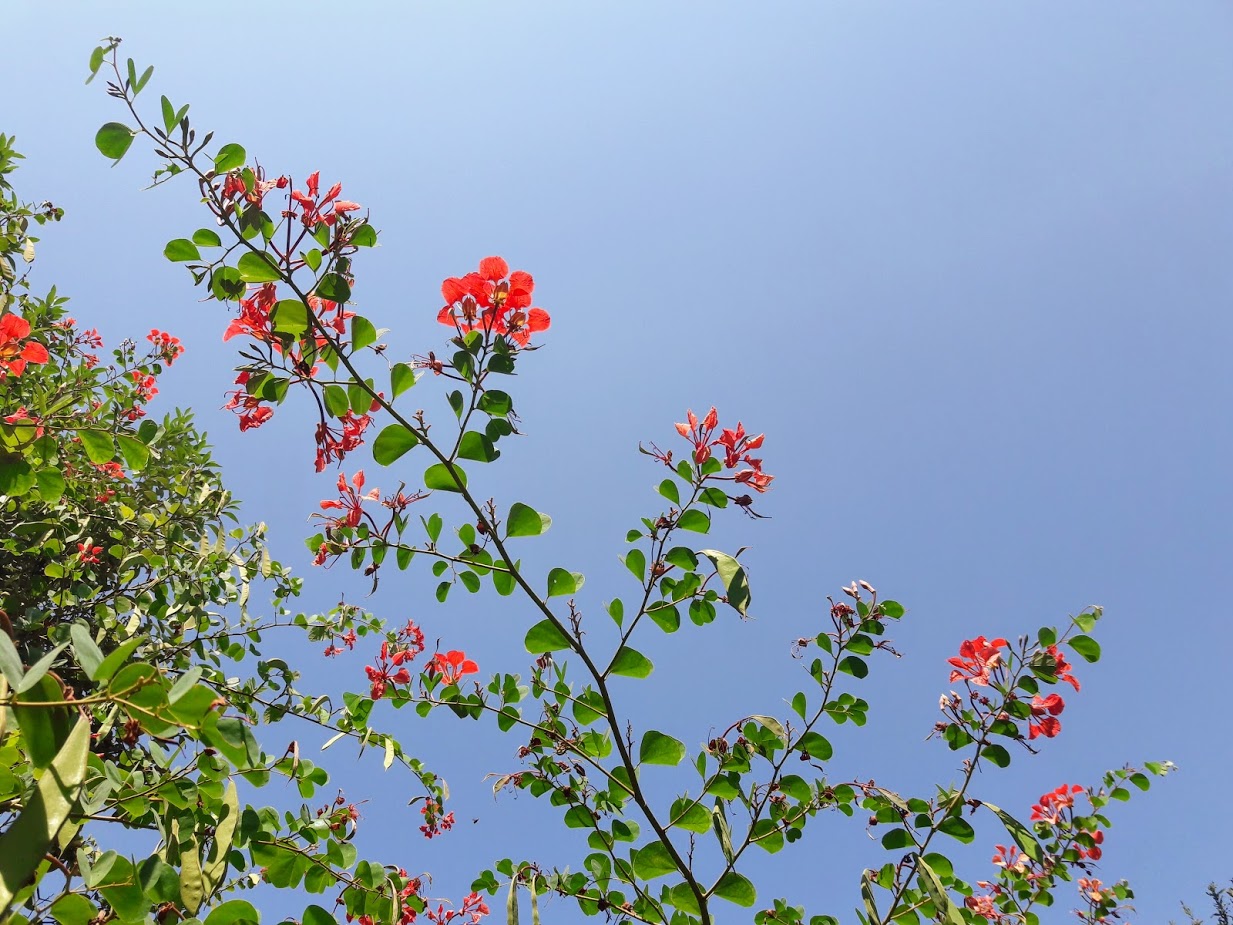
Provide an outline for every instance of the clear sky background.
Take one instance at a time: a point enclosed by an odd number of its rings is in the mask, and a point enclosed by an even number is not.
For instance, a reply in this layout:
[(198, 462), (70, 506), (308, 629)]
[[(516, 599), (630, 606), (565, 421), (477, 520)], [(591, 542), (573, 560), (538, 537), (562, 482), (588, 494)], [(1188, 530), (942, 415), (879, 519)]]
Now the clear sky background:
[[(1042, 792), (1128, 762), (1172, 758), (1181, 773), (1118, 806), (1100, 876), (1132, 879), (1141, 923), (1179, 917), (1177, 902), (1232, 874), (1229, 573), (1233, 267), (1233, 6), (1216, 0), (1068, 2), (560, 3), (34, 3), (5, 3), (0, 130), (16, 135), (29, 160), (16, 179), (27, 198), (51, 198), (69, 213), (41, 244), (38, 279), (73, 296), (75, 315), (114, 342), (157, 326), (182, 336), (190, 351), (164, 379), (161, 400), (194, 407), (250, 520), (268, 521), (277, 553), (309, 577), (305, 606), (325, 610), (343, 593), (398, 622), (412, 616), (447, 648), (465, 647), (485, 671), (527, 671), (521, 640), (528, 616), (490, 592), (437, 607), (426, 568), (388, 574), (373, 598), (345, 570), (312, 571), (301, 540), (335, 476), (314, 474), (308, 408), (289, 402), (262, 430), (241, 436), (222, 402), (235, 350), (220, 341), (227, 316), (160, 255), (165, 242), (209, 223), (188, 183), (141, 192), (155, 163), (139, 144), (115, 170), (92, 147), (97, 125), (123, 116), (98, 85), (82, 87), (89, 50), (106, 33), (156, 74), (142, 99), (192, 102), (197, 125), (243, 145), (271, 172), (343, 180), (345, 195), (371, 208), (383, 245), (357, 263), (360, 311), (390, 329), (390, 357), (441, 347), (439, 283), (495, 253), (532, 272), (554, 325), (512, 389), (527, 434), (476, 480), (503, 504), (520, 499), (554, 515), (552, 534), (526, 548), (532, 568), (565, 565), (589, 574), (580, 602), (602, 638), (600, 602), (634, 587), (616, 559), (639, 515), (655, 513), (660, 468), (635, 451), (639, 440), (670, 445), (687, 406), (766, 433), (765, 468), (778, 477), (756, 524), (733, 510), (719, 520), (714, 546), (749, 546), (756, 620), (729, 618), (647, 644), (659, 667), (648, 682), (621, 685), (631, 716), (697, 746), (746, 712), (788, 712), (782, 700), (810, 684), (788, 643), (822, 628), (826, 595), (859, 576), (910, 608), (894, 637), (904, 659), (879, 663), (858, 692), (874, 705), (870, 724), (857, 737), (836, 730), (834, 771), (922, 795), (955, 776), (956, 758), (927, 735), (959, 641), (977, 634), (1015, 636), (1099, 602), (1105, 661), (1081, 668), (1083, 694), (1070, 697), (1061, 736), (979, 782), (979, 794), (1023, 815)], [(489, 726), (385, 711), (381, 718), (448, 773), (461, 829), (429, 844), (418, 835), (407, 780), (381, 772), (379, 757), (327, 752), (351, 799), (367, 796), (359, 837), (365, 854), (435, 874), (434, 894), (460, 896), (478, 869), (511, 854), (576, 869), (585, 854), (551, 808), (525, 796), (493, 800), (483, 774), (517, 770), (516, 741)], [(761, 904), (778, 895), (851, 921), (860, 869), (888, 859), (859, 821), (815, 821), (803, 845), (752, 860)], [(363, 656), (310, 671), (313, 684), (362, 689)], [(984, 827), (964, 875), (981, 880), (1001, 830)], [(414, 401), (441, 415), (433, 381), (423, 382)], [(556, 901), (544, 920), (577, 922), (579, 913)], [(399, 476), (369, 468), (370, 484), (393, 489)], [(289, 650), (317, 667), (315, 648)]]

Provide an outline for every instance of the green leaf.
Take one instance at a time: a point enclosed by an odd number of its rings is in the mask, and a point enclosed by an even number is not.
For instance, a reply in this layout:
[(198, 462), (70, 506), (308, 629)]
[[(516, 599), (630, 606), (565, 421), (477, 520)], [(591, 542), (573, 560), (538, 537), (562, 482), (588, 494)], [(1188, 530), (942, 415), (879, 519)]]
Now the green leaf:
[(217, 233), (209, 229), (202, 228), (194, 232), (192, 236), (192, 243), (199, 246), (206, 247), (219, 247), (222, 243), (221, 239)]
[(0, 670), (11, 687), (16, 688), (20, 683), (24, 672), (22, 660), (7, 632), (0, 632)]
[(677, 868), (668, 849), (662, 842), (654, 841), (639, 849), (633, 854), (633, 866), (634, 872), (639, 878), (649, 880), (674, 872)]
[(853, 655), (848, 655), (841, 660), (837, 666), (839, 671), (849, 674), (859, 679), (867, 676), (869, 672), (868, 664), (860, 657)]
[(952, 903), (949, 896), (938, 875), (922, 856), (917, 855), (916, 860), (917, 870), (920, 881), (938, 913), (953, 925), (965, 925), (965, 920), (958, 910)]
[(82, 429), (77, 432), (88, 457), (92, 463), (102, 465), (112, 461), (115, 455), (115, 449), (111, 434), (93, 430)]
[(236, 269), (243, 281), (250, 283), (261, 283), (281, 280), (281, 274), (278, 267), (268, 254), (249, 251), (242, 254), (237, 261)]
[(103, 655), (85, 625), (80, 623), (73, 623), (70, 628), (73, 652), (78, 663), (88, 676), (92, 676), (98, 669), (103, 661)]
[(352, 350), (358, 351), (376, 342), (377, 338), (377, 333), (375, 328), (369, 320), (356, 314), (351, 320), (352, 340)]
[(90, 673), (91, 679), (102, 684), (109, 681), (116, 671), (125, 664), (143, 641), (143, 637), (135, 636), (127, 640), (106, 656), (96, 670)]
[(54, 468), (46, 468), (36, 472), (36, 477), (39, 493), (43, 501), (49, 505), (56, 505), (63, 496), (66, 486), (65, 480), (61, 472)]
[(1077, 635), (1068, 641), (1069, 646), (1080, 656), (1088, 662), (1093, 663), (1098, 661), (1101, 654), (1101, 650), (1097, 641), (1088, 636), (1082, 635)]
[[(19, 695), (31, 690), (37, 684), (41, 681), (58, 658), (65, 647), (63, 643), (54, 647), (44, 655), (26, 671), (20, 683), (14, 686), (14, 692)], [(47, 699), (61, 699), (59, 696)], [(55, 690), (59, 690), (58, 684)]]
[(375, 229), (369, 224), (365, 223), (354, 230), (351, 235), (350, 242), (353, 246), (360, 247), (371, 247), (376, 245), (378, 240), (378, 235)]
[(791, 707), (802, 719), (806, 719), (807, 699), (803, 692), (797, 692), (794, 696), (791, 702)]
[(350, 409), (350, 401), (346, 389), (339, 385), (331, 384), (324, 387), (323, 397), (327, 412), (335, 418), (342, 418)]
[(211, 291), (215, 298), (221, 301), (233, 300), (243, 297), (247, 290), (246, 285), (235, 268), (228, 266), (222, 266), (212, 273), (210, 285)]
[(495, 449), (491, 440), (486, 436), (474, 431), (467, 431), (463, 435), (459, 445), (458, 454), (459, 458), (485, 462), (495, 461), (501, 455), (499, 450)]
[(102, 126), (96, 134), (95, 143), (98, 150), (105, 156), (118, 162), (124, 155), (132, 144), (134, 133), (128, 126), (114, 122), (108, 122)]
[(829, 760), (833, 755), (833, 747), (825, 737), (815, 731), (809, 730), (802, 735), (797, 745), (798, 750), (806, 753), (812, 758), (823, 761)]
[(271, 311), (271, 322), (273, 330), (277, 333), (285, 334), (296, 337), (306, 332), (309, 328), (309, 317), (308, 310), (304, 303), (297, 299), (286, 299), (278, 301)]
[(512, 410), (512, 399), (506, 392), (493, 389), (489, 389), (481, 396), (478, 403), (478, 409), (492, 416), (504, 417), (510, 414)]
[(27, 493), (37, 482), (37, 477), (31, 465), (18, 454), (0, 454), (0, 494), (12, 497), (18, 497)]
[(971, 843), (975, 837), (974, 829), (966, 820), (957, 816), (951, 816), (943, 820), (937, 827), (938, 832), (952, 836), (964, 844)]
[(996, 766), (1002, 768), (1008, 767), (1011, 761), (1010, 754), (1006, 748), (997, 744), (989, 744), (980, 750), (980, 756), (988, 760)]
[(636, 678), (646, 678), (653, 672), (653, 663), (644, 655), (631, 647), (622, 646), (615, 655), (606, 673)]
[(657, 488), (659, 494), (674, 504), (680, 504), (680, 499), (678, 487), (675, 481), (671, 479), (664, 479)]
[(756, 901), (756, 891), (751, 881), (742, 875), (733, 871), (727, 871), (714, 888), (714, 895), (744, 907), (752, 907)]
[(645, 569), (646, 565), (645, 554), (639, 549), (631, 549), (622, 559), (622, 560), (631, 573), (640, 581), (645, 581)]
[(760, 724), (779, 740), (786, 747), (789, 742), (789, 738), (784, 727), (776, 718), (766, 715), (753, 714), (749, 718)]
[(746, 573), (737, 559), (716, 550), (699, 550), (699, 554), (705, 556), (711, 560), (725, 589), (727, 602), (743, 616), (746, 615), (751, 599)]
[(644, 735), (641, 742), (639, 752), (639, 759), (641, 763), (659, 765), (676, 766), (684, 759), (686, 752), (685, 745), (677, 739), (654, 730), (648, 730)]
[(88, 766), (90, 739), (90, 719), (81, 716), (77, 721), (24, 807), (0, 838), (0, 916), (8, 911), (16, 893), (26, 885), (76, 806)]
[(94, 903), (79, 893), (65, 893), (51, 906), (50, 911), (52, 916), (59, 925), (86, 925), (97, 916), (98, 910)]
[(513, 537), (541, 535), (547, 531), (551, 524), (551, 518), (522, 503), (515, 502), (511, 507), (506, 519), (507, 536)]
[(150, 450), (144, 443), (134, 437), (123, 434), (117, 434), (116, 439), (124, 459), (130, 470), (138, 473), (145, 468), (150, 458)]
[(467, 483), (466, 475), (460, 466), (454, 464), (451, 469), (444, 464), (438, 463), (428, 468), (424, 475), (424, 484), (427, 489), (454, 492), (461, 492), (459, 482), (463, 488)]
[(205, 920), (205, 925), (259, 925), (260, 917), (253, 905), (244, 900), (231, 900), (214, 907)]
[(224, 173), (242, 167), (246, 162), (247, 157), (245, 149), (240, 145), (232, 143), (223, 146), (215, 157), (215, 170), (220, 173)]
[(525, 636), (524, 644), (528, 652), (532, 654), (537, 654), (571, 648), (569, 640), (551, 620), (545, 619), (532, 626)]
[(994, 804), (982, 801), (982, 806), (991, 811), (998, 817), (1016, 844), (1030, 859), (1035, 860), (1040, 859), (1042, 849), (1031, 830), (1017, 819)]
[(906, 847), (912, 843), (909, 834), (905, 829), (896, 827), (889, 830), (882, 836), (881, 843), (886, 850), (898, 850)]
[(396, 363), (391, 370), (391, 377), (392, 397), (396, 397), (415, 385), (416, 381), (414, 369), (405, 363)]
[(316, 285), (315, 294), (321, 298), (340, 304), (348, 302), (351, 296), (350, 287), (345, 278), (336, 273), (328, 273)]
[[(400, 424), (391, 424), (383, 428), (374, 441), (372, 447), (374, 460), (380, 465), (387, 466), (391, 464), (419, 443), (417, 435)], [(457, 490), (452, 488), (446, 490)]]
[(336, 925), (336, 921), (333, 915), (329, 911), (318, 905), (313, 904), (306, 907), (301, 920), (302, 925)]
[(677, 521), (677, 526), (682, 529), (700, 533), (708, 533), (710, 526), (710, 518), (703, 511), (696, 509), (691, 509), (683, 512), (679, 517)]
[(562, 596), (574, 594), (583, 587), (584, 578), (581, 573), (573, 573), (561, 568), (553, 568), (548, 575), (548, 597)]
[(202, 259), (197, 247), (192, 241), (185, 239), (174, 239), (167, 244), (164, 250), (164, 255), (169, 261), (178, 262)]

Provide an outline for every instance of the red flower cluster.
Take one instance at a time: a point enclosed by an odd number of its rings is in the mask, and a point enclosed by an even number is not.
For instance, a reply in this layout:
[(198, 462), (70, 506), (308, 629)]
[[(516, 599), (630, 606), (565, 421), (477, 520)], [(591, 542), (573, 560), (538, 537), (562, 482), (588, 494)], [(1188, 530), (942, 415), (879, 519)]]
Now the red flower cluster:
[[(324, 196), (319, 198), (319, 171), (315, 171), (306, 178), (306, 191), (292, 191), (290, 198), (304, 208), (301, 219), (304, 226), (309, 229), (321, 222), (332, 226), (340, 216), (345, 218), (347, 213), (361, 208), (360, 204), (338, 198), (341, 192), (341, 183), (335, 183)], [(285, 215), (295, 217), (295, 211), (289, 210)], [(287, 184), (279, 182), (280, 187)]]
[(371, 685), (371, 696), (373, 700), (381, 699), (390, 685), (409, 683), (411, 678), (409, 670), (403, 664), (413, 659), (415, 655), (410, 649), (392, 648), (388, 641), (382, 643), (381, 652), (376, 666), (366, 666), (365, 670)]
[(88, 543), (78, 543), (78, 557), (80, 562), (84, 564), (95, 564), (100, 561), (99, 556), (103, 551), (103, 547), (98, 545), (92, 546)]
[(277, 288), (275, 283), (267, 281), (246, 298), (239, 299), (240, 315), (231, 321), (223, 336), (224, 342), (240, 334), (247, 334), (258, 340), (267, 341), (272, 339), (269, 313), (277, 302)]
[(1046, 653), (1053, 658), (1055, 663), (1054, 670), (1057, 680), (1066, 682), (1072, 685), (1077, 693), (1080, 689), (1080, 684), (1076, 678), (1070, 673), (1071, 666), (1056, 645), (1052, 645), (1046, 648)]
[(289, 178), (285, 176), (266, 181), (263, 169), (258, 165), (253, 171), (254, 181), (252, 189), (249, 189), (243, 177), (243, 171), (238, 169), (230, 172), (225, 177), (221, 194), (223, 198), (233, 201), (240, 199), (260, 209), (265, 194), (275, 188), (285, 189), (289, 184)]
[(0, 317), (0, 377), (11, 373), (14, 377), (20, 377), (28, 364), (43, 364), (49, 361), (48, 350), (38, 341), (27, 341), (22, 343), (30, 334), (30, 324), (22, 317), (9, 313)]
[[(330, 461), (341, 461), (347, 453), (362, 445), (364, 432), (371, 423), (371, 414), (357, 416), (349, 409), (344, 416), (338, 420), (342, 430), (333, 428), (323, 420), (316, 426), (315, 437), (317, 445), (315, 460), (315, 468), (317, 472), (322, 472)], [(375, 401), (370, 410), (375, 410), (380, 405)]]
[[(338, 638), (346, 646), (346, 650), (353, 650), (357, 640), (357, 636), (353, 628)], [(324, 651), (324, 655), (328, 657), (333, 657), (345, 651), (341, 646), (337, 646), (332, 642)]]
[(985, 686), (989, 684), (990, 673), (1002, 664), (1002, 655), (1000, 650), (1008, 646), (1007, 640), (1001, 637), (988, 642), (983, 635), (968, 640), (964, 640), (959, 651), (959, 656), (948, 659), (948, 663), (954, 667), (949, 678), (952, 683), (957, 680), (967, 680), (976, 685)]
[(447, 910), (441, 903), (436, 910), (426, 909), (425, 914), (428, 920), (435, 925), (447, 925), (456, 918), (470, 917), (469, 925), (477, 925), (483, 917), (489, 914), (490, 910), (480, 894), (473, 892), (464, 897), (461, 909), (455, 910)]
[(467, 659), (464, 652), (457, 650), (452, 650), (446, 653), (437, 653), (427, 670), (440, 676), (445, 684), (455, 684), (465, 675), (478, 672), (478, 666), (474, 661)]
[(23, 406), (19, 406), (17, 411), (4, 417), (5, 423), (12, 424), (20, 424), (28, 422), (28, 426), (34, 426), (36, 438), (43, 436), (44, 428), (39, 418), (30, 414), (28, 410)]
[(155, 375), (145, 374), (138, 370), (134, 370), (129, 373), (135, 388), (135, 401), (140, 402), (149, 402), (158, 392)]
[(1058, 694), (1054, 693), (1044, 697), (1037, 695), (1033, 697), (1030, 708), (1032, 716), (1036, 721), (1029, 723), (1029, 739), (1034, 739), (1039, 736), (1054, 737), (1060, 732), (1061, 726), (1060, 722), (1056, 717), (1062, 713), (1066, 704)]
[(1032, 807), (1030, 821), (1044, 821), (1055, 826), (1060, 820), (1064, 811), (1073, 807), (1074, 803), (1074, 795), (1083, 792), (1083, 788), (1079, 785), (1067, 785), (1063, 784), (1054, 790), (1041, 796), (1040, 802)]
[[(259, 427), (273, 416), (273, 409), (262, 404), (262, 400), (259, 396), (249, 394), (246, 389), (242, 388), (228, 393), (228, 400), (224, 407), (229, 410), (235, 411), (239, 417), (239, 425), (241, 432)], [(241, 371), (235, 381), (236, 385), (245, 386), (250, 378), (250, 371)]]
[[(740, 421), (735, 430), (723, 429), (718, 438), (713, 438), (714, 431), (718, 425), (717, 411), (713, 406), (701, 422), (691, 410), (687, 410), (687, 422), (674, 424), (678, 433), (693, 444), (693, 461), (699, 466), (712, 457), (712, 446), (724, 446), (724, 467), (730, 470), (742, 465), (747, 466), (732, 477), (735, 482), (748, 485), (760, 493), (766, 492), (775, 477), (762, 472), (762, 459), (750, 456), (749, 452), (760, 448), (764, 440), (764, 433), (749, 437)], [(671, 453), (663, 454), (654, 454), (667, 464), (671, 465)]]
[(451, 830), (455, 823), (454, 812), (442, 814), (442, 804), (430, 798), (426, 800), (421, 809), (421, 813), (424, 817), (425, 823), (419, 827), (425, 838), (431, 839), (445, 831)]
[(344, 526), (353, 528), (358, 526), (363, 516), (362, 503), (366, 500), (378, 500), (380, 491), (375, 488), (364, 494), (360, 494), (365, 483), (364, 470), (358, 470), (352, 478), (352, 485), (348, 486), (345, 475), (340, 472), (337, 483), (341, 498), (336, 500), (330, 499), (320, 501), (320, 507), (324, 510), (346, 510), (345, 516), (328, 519), (330, 526), (339, 527)]
[(178, 338), (157, 329), (152, 329), (146, 338), (158, 349), (160, 356), (169, 366), (180, 356), (184, 353), (184, 348)]
[(493, 256), (481, 259), (478, 272), (469, 273), (460, 278), (447, 278), (442, 285), (442, 294), (446, 304), (437, 314), (439, 323), (454, 326), (461, 335), (476, 330), (508, 336), (521, 346), (528, 346), (531, 334), (548, 330), (551, 323), (550, 315), (541, 308), (532, 307), (533, 277), (524, 271), (510, 272), (508, 264), (503, 258)]

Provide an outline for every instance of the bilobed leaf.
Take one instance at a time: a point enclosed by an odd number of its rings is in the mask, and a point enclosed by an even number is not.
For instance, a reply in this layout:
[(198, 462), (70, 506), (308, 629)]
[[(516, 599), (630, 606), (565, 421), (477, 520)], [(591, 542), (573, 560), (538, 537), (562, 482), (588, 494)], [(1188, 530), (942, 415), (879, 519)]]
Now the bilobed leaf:
[(16, 893), (25, 886), (77, 804), (88, 763), (90, 740), (90, 719), (81, 716), (38, 783), (33, 794), (6, 831), (0, 837), (0, 915), (7, 913)]
[(756, 901), (756, 891), (751, 881), (742, 875), (734, 871), (727, 871), (720, 880), (714, 890), (714, 895), (727, 900), (743, 907), (753, 906)]
[(524, 642), (527, 651), (532, 654), (537, 654), (571, 648), (567, 638), (551, 620), (545, 619), (537, 623), (528, 630)]
[(259, 283), (277, 281), (282, 277), (278, 267), (267, 254), (249, 251), (242, 254), (236, 263), (236, 268), (243, 280), (250, 283)]
[(551, 524), (551, 518), (522, 503), (515, 502), (511, 507), (506, 520), (507, 535), (511, 537), (528, 536), (535, 536), (546, 532)]
[(180, 262), (192, 260), (200, 260), (201, 256), (197, 246), (191, 241), (187, 239), (174, 239), (167, 244), (164, 250), (164, 257), (173, 262)]
[(373, 442), (373, 458), (379, 465), (388, 466), (419, 443), (419, 439), (414, 432), (407, 430), (402, 424), (391, 424), (384, 427)]
[(548, 597), (574, 595), (583, 585), (584, 580), (581, 573), (573, 573), (561, 568), (553, 568), (548, 575)]
[(606, 673), (636, 678), (645, 678), (653, 672), (653, 663), (643, 654), (628, 646), (622, 646), (615, 655)]
[(391, 380), (392, 394), (395, 398), (399, 395), (415, 385), (416, 379), (414, 369), (405, 363), (396, 363), (391, 370)]
[(483, 462), (493, 462), (502, 454), (493, 445), (491, 440), (485, 435), (475, 431), (468, 431), (463, 434), (457, 454), (459, 458)]
[(643, 736), (639, 751), (639, 759), (641, 763), (671, 766), (676, 766), (684, 759), (686, 752), (684, 744), (678, 740), (672, 737), (654, 730), (648, 730)]
[(1091, 663), (1097, 662), (1100, 658), (1101, 650), (1097, 641), (1088, 636), (1082, 635), (1077, 635), (1068, 641), (1069, 646), (1082, 658)]
[(377, 338), (376, 329), (370, 321), (362, 316), (356, 315), (351, 319), (352, 327), (352, 349), (358, 351), (376, 342)]
[(115, 455), (115, 449), (111, 434), (93, 430), (82, 429), (77, 432), (88, 457), (92, 463), (101, 465), (112, 461)]
[(743, 616), (747, 613), (751, 598), (745, 571), (736, 558), (715, 550), (698, 550), (699, 554), (705, 556), (711, 560), (724, 587), (728, 603)]
[(118, 162), (124, 155), (132, 144), (134, 133), (128, 126), (114, 122), (108, 122), (101, 127), (96, 135), (95, 142), (97, 149), (105, 156)]
[(321, 298), (341, 304), (350, 300), (351, 293), (350, 287), (345, 278), (336, 273), (328, 273), (316, 285), (315, 294)]
[(466, 475), (462, 468), (456, 464), (452, 465), (453, 474), (445, 464), (438, 463), (428, 468), (423, 476), (426, 489), (456, 492), (462, 491), (458, 483), (465, 487), (467, 483)]
[(192, 236), (192, 243), (200, 247), (219, 247), (222, 243), (221, 239), (217, 233), (209, 229), (202, 228), (194, 232)]
[(667, 848), (660, 841), (653, 841), (635, 852), (633, 858), (633, 864), (634, 872), (639, 878), (649, 880), (674, 872), (678, 869)]
[(232, 143), (223, 146), (215, 157), (215, 170), (221, 174), (244, 166), (246, 159), (246, 151), (242, 146)]
[(117, 434), (116, 439), (127, 466), (134, 472), (139, 472), (145, 468), (150, 458), (150, 450), (144, 443), (134, 437), (123, 434)]
[(683, 512), (679, 517), (677, 521), (677, 526), (682, 529), (689, 530), (694, 532), (705, 533), (709, 531), (710, 523), (710, 519), (703, 511), (696, 509), (691, 509)]
[(271, 311), (271, 322), (273, 330), (277, 333), (298, 336), (306, 332), (309, 328), (309, 319), (308, 310), (304, 303), (297, 299), (285, 299), (277, 302)]

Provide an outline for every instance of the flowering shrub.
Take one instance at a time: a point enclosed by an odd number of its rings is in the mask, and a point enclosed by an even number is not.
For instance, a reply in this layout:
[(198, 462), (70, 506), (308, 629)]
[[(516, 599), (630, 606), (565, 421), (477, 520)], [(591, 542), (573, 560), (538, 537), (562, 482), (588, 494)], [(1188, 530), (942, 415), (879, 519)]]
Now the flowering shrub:
[[(425, 654), (424, 630), (412, 623), (397, 631), (345, 605), (328, 618), (305, 620), (332, 658), (358, 647), (367, 655), (362, 694), (346, 694), (341, 711), (299, 710), (354, 735), (380, 701), (424, 715), (440, 709), (519, 735), (520, 770), (498, 776), (495, 791), (522, 790), (556, 808), (565, 827), (586, 832), (588, 854), (567, 864), (505, 858), (480, 873), (457, 908), (423, 901), (420, 882), (393, 864), (376, 872), (340, 847), (277, 854), (268, 847), (278, 841), (240, 836), (237, 863), (277, 886), (343, 887), (335, 906), (363, 923), (480, 919), (490, 911), (482, 895), (506, 891), (507, 919), (516, 921), (522, 892), (538, 922), (538, 898), (549, 892), (572, 900), (583, 914), (650, 923), (709, 923), (733, 916), (724, 903), (748, 909), (755, 923), (838, 922), (780, 898), (767, 902), (743, 871), (752, 848), (774, 854), (803, 839), (806, 828), (836, 815), (862, 819), (881, 845), (859, 877), (861, 922), (1033, 923), (1067, 882), (1079, 886), (1066, 897), (1086, 922), (1117, 917), (1131, 890), (1094, 876), (1109, 822), (1102, 810), (1170, 769), (1165, 762), (1111, 771), (1094, 787), (1067, 783), (1043, 795), (1027, 822), (974, 794), (978, 770), (1006, 767), (1062, 733), (1059, 681), (1081, 690), (1068, 656), (1097, 661), (1096, 608), (1012, 642), (982, 635), (962, 642), (951, 666), (933, 736), (961, 756), (959, 782), (918, 796), (900, 794), (869, 777), (846, 779), (831, 773), (827, 723), (865, 725), (870, 705), (854, 692), (891, 645), (887, 634), (906, 609), (862, 581), (846, 586), (794, 648), (806, 676), (784, 716), (736, 716), (697, 750), (655, 728), (634, 729), (622, 710), (612, 679), (646, 680), (655, 666), (637, 646), (649, 634), (712, 623), (722, 605), (747, 616), (753, 593), (739, 554), (693, 546), (731, 506), (756, 519), (755, 500), (773, 487), (760, 455), (766, 436), (721, 426), (716, 408), (675, 425), (689, 451), (641, 449), (667, 469), (654, 506), (625, 537), (624, 567), (633, 579), (632, 594), (604, 605), (611, 627), (583, 615), (584, 575), (559, 566), (537, 575), (523, 568), (516, 550), (551, 528), (551, 518), (522, 500), (499, 506), (474, 490), (468, 474), (500, 458), (500, 443), (517, 435), (514, 397), (501, 386), (540, 346), (553, 321), (535, 302), (533, 277), (499, 257), (482, 258), (476, 271), (444, 280), (437, 318), (451, 333), (446, 351), (389, 358), (375, 323), (349, 309), (359, 254), (378, 240), (365, 212), (335, 184), (322, 195), (319, 175), (270, 177), (235, 143), (208, 154), (185, 115), (163, 96), (160, 123), (147, 123), (135, 103), (152, 72), (120, 67), (115, 40), (95, 51), (90, 70), (111, 67), (110, 94), (124, 102), (136, 127), (108, 122), (95, 137), (101, 153), (118, 160), (138, 135), (150, 139), (161, 162), (154, 183), (190, 176), (216, 226), (167, 243), (165, 257), (183, 263), (214, 300), (235, 305), (219, 336), (240, 341), (242, 359), (228, 401), (244, 430), (264, 425), (292, 394), (309, 395), (318, 418), (309, 443), (317, 472), (362, 451), (380, 468), (421, 461), (422, 472), (387, 495), (369, 487), (363, 468), (337, 475), (337, 497), (321, 501), (309, 547), (319, 567), (342, 561), (377, 581), (382, 569), (427, 565), (442, 603), (454, 588), (518, 597), (528, 613), (522, 664), (479, 667), (461, 648)], [(946, 839), (972, 843), (977, 814), (998, 830), (991, 879), (965, 880), (945, 852)], [(426, 373), (445, 384), (454, 422), (430, 422), (423, 411), (406, 412), (400, 398)], [(420, 833), (433, 840), (455, 825), (441, 785), (416, 762), (407, 762), (425, 785)], [(648, 767), (689, 770), (669, 801), (646, 789), (641, 776)], [(349, 831), (358, 818), (344, 800), (319, 812), (318, 834)], [(465, 511), (449, 538), (441, 510), (410, 518), (410, 505), (435, 506), (452, 495)], [(221, 749), (238, 746), (202, 720), (182, 725), (184, 737)], [(224, 894), (213, 880), (207, 890), (164, 900), (192, 915)], [(223, 925), (257, 913), (225, 901), (209, 913), (205, 925)], [(334, 914), (315, 904), (304, 912), (305, 925), (324, 925)], [(196, 854), (179, 851), (179, 881), (192, 880)], [(298, 751), (273, 766), (303, 780)], [(404, 755), (393, 736), (382, 736), (388, 764)], [(140, 397), (152, 389), (144, 374), (126, 386)], [(206, 822), (235, 818), (216, 804)], [(175, 345), (152, 338), (161, 359)], [(253, 773), (237, 764), (216, 777)]]

